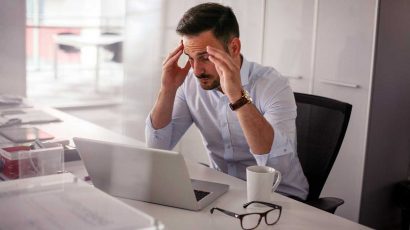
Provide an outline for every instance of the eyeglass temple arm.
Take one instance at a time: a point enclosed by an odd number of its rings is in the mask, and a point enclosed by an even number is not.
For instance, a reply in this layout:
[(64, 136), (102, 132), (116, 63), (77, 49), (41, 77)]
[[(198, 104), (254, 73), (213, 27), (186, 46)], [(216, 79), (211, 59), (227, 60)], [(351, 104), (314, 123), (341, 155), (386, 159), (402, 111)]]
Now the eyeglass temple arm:
[(243, 208), (247, 208), (250, 204), (252, 204), (256, 203), (265, 205), (273, 208), (280, 209), (281, 209), (281, 206), (278, 205), (265, 202), (257, 201), (250, 201), (252, 202), (245, 203), (243, 206)]
[(239, 215), (230, 211), (222, 209), (215, 207), (210, 209), (211, 214), (215, 211), (213, 210), (217, 210), (226, 214), (233, 217), (238, 218), (239, 218)]

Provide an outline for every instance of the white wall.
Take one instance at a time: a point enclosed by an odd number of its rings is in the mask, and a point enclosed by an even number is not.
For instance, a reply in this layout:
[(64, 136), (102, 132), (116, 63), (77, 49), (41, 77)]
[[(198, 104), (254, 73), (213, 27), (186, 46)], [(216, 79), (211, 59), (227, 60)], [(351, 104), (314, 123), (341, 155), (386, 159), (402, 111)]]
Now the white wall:
[(0, 33), (1, 31), (0, 40), (0, 94), (14, 94), (24, 96), (26, 95), (26, 86), (25, 43), (25, 0), (0, 0)]

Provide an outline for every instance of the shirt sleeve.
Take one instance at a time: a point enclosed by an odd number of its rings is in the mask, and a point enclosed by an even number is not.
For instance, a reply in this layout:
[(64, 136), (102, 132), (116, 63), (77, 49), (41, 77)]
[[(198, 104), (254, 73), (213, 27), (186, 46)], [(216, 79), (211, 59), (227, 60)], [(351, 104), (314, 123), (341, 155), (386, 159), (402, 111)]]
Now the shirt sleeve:
[(295, 122), (296, 116), (296, 104), (294, 98), (293, 93), (288, 84), (287, 79), (279, 77), (271, 84), (265, 84), (263, 89), (257, 89), (262, 92), (259, 104), (262, 113), (265, 118), (274, 129), (274, 138), (270, 152), (266, 154), (260, 155), (252, 153), (258, 165), (269, 165), (275, 161), (272, 159), (288, 154), (296, 154), (296, 126)]
[(145, 131), (146, 143), (147, 147), (163, 149), (169, 150), (173, 149), (183, 135), (193, 122), (193, 120), (186, 102), (182, 85), (178, 90), (175, 98), (173, 110), (172, 119), (170, 123), (166, 126), (160, 129), (155, 129), (152, 127), (151, 114), (149, 114), (146, 120)]

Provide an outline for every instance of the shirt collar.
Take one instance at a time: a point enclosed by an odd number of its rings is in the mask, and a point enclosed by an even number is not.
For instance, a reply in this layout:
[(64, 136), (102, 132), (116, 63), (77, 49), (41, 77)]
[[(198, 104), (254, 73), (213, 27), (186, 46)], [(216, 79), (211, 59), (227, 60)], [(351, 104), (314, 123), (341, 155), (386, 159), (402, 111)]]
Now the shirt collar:
[(242, 63), (240, 73), (241, 80), (242, 86), (244, 86), (248, 84), (249, 82), (250, 63), (242, 56)]

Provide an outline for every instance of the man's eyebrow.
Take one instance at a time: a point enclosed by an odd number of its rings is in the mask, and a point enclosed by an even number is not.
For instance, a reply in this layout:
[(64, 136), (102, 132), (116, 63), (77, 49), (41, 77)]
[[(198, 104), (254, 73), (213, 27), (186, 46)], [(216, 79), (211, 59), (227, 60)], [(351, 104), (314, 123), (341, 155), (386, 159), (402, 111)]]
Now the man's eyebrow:
[(204, 51), (199, 53), (195, 56), (199, 57), (197, 56), (202, 56), (208, 54), (206, 51)]
[[(204, 52), (200, 52), (195, 55), (197, 57), (204, 56), (202, 55), (206, 55), (209, 53), (206, 51), (202, 51)], [(183, 51), (185, 55), (186, 55), (190, 58), (192, 57), (184, 50), (185, 51)]]

